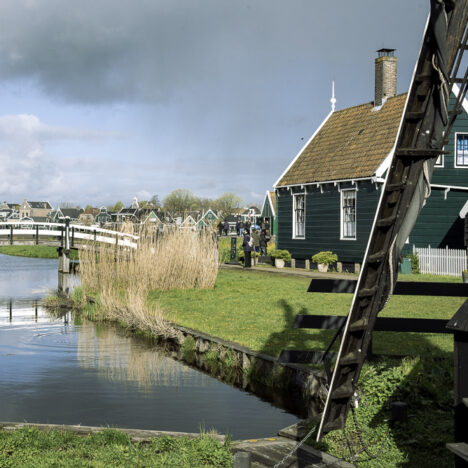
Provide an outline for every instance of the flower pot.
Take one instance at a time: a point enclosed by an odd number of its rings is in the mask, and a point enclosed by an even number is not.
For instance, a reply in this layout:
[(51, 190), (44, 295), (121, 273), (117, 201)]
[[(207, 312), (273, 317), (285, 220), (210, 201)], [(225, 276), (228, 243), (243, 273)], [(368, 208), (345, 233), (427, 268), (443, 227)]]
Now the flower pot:
[(327, 272), (328, 270), (328, 264), (323, 263), (319, 263), (321, 264), (318, 264), (318, 271), (321, 272)]
[(283, 268), (285, 265), (285, 261), (283, 259), (277, 258), (275, 260), (275, 267), (279, 268)]

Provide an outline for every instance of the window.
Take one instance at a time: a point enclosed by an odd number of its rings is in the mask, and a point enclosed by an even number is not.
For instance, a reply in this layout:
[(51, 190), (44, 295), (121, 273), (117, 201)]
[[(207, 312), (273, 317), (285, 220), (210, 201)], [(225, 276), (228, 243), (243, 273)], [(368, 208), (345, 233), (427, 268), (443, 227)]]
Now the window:
[(301, 239), (305, 238), (305, 194), (293, 194), (293, 238), (297, 238)]
[(356, 190), (342, 190), (341, 195), (341, 239), (356, 239)]
[(435, 167), (444, 167), (444, 158), (442, 154), (440, 155), (439, 155), (435, 163)]
[(455, 159), (457, 167), (468, 167), (468, 134), (456, 134), (456, 157)]

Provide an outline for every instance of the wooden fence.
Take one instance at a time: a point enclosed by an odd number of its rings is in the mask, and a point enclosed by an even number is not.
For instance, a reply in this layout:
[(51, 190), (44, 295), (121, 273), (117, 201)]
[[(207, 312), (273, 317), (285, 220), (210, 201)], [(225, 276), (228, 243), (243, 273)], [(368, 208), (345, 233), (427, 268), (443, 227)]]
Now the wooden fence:
[(462, 249), (437, 249), (429, 247), (427, 248), (419, 248), (413, 247), (413, 253), (418, 255), (419, 259), (419, 264), (421, 273), (427, 273), (454, 276), (461, 276), (461, 272), (467, 268), (467, 251)]

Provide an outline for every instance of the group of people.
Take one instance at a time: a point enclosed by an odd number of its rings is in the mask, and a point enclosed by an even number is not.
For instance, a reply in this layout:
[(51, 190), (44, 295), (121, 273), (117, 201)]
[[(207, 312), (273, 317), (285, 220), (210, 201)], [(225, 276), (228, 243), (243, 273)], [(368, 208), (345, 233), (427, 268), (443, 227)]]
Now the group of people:
[(270, 237), (265, 229), (261, 229), (260, 235), (257, 229), (253, 228), (252, 231), (245, 229), (244, 234), (243, 242), (244, 258), (244, 268), (250, 268), (251, 264), (252, 250), (263, 255), (267, 255), (267, 244), (270, 239)]

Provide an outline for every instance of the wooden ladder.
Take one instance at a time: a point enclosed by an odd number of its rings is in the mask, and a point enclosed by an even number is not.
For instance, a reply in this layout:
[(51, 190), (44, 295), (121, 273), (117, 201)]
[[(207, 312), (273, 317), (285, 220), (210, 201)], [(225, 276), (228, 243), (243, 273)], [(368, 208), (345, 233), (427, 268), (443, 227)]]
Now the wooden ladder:
[[(396, 283), (396, 267), (398, 259), (393, 255), (395, 242), (400, 243), (406, 218), (424, 174), (426, 161), (433, 165), (441, 153), (444, 142), (443, 135), (447, 135), (457, 116), (466, 93), (467, 81), (466, 69), (462, 76), (458, 76), (464, 52), (467, 48), (467, 34), (468, 0), (446, 1), (444, 6), (448, 21), (446, 33), (447, 51), (447, 69), (450, 77), (449, 88), (455, 83), (461, 87), (456, 103), (442, 129), (434, 129), (434, 117), (437, 112), (432, 97), (440, 83), (439, 78), (433, 67), (433, 58), (436, 47), (432, 26), (436, 12), (432, 11), (426, 30), (401, 123), (394, 154), (380, 200), (353, 300), (345, 325), (337, 358), (329, 385), (329, 389), (318, 433), (317, 441), (329, 432), (344, 427), (362, 367), (366, 357), (377, 315), (384, 306)], [(426, 178), (430, 179), (431, 174), (426, 171)]]

